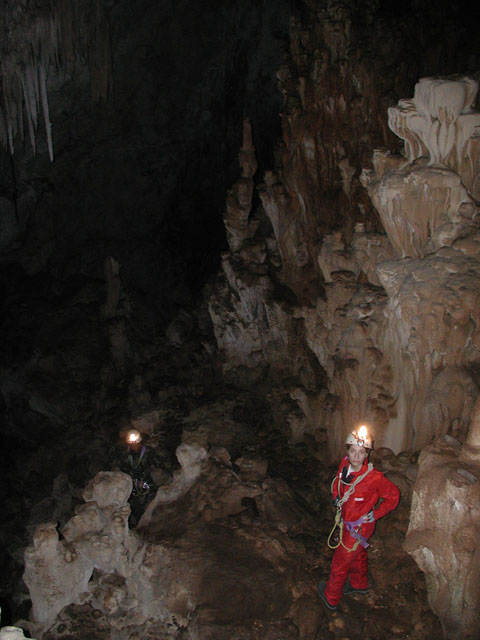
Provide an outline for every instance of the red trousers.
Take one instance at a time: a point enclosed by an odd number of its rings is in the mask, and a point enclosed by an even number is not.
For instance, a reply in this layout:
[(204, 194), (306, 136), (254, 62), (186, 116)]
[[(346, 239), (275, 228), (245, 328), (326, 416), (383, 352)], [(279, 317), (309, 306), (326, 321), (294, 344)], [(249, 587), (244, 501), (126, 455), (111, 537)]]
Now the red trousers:
[[(333, 605), (337, 605), (341, 598), (343, 587), (348, 577), (352, 587), (359, 589), (364, 589), (368, 588), (368, 580), (367, 576), (368, 560), (367, 551), (360, 545), (353, 551), (348, 551), (343, 545), (350, 549), (354, 547), (355, 543), (355, 539), (348, 533), (344, 529), (342, 537), (343, 544), (336, 548), (332, 560), (329, 580), (326, 585), (324, 594), (328, 601)], [(362, 525), (362, 535), (367, 538), (372, 534), (375, 527), (374, 523)]]

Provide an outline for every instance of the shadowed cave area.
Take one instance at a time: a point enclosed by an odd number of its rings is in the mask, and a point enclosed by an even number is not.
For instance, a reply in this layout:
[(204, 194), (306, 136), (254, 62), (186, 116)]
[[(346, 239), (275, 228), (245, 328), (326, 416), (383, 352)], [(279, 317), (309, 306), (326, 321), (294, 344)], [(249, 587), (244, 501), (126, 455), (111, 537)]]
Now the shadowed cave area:
[[(480, 160), (480, 39), (467, 2), (364, 0), (246, 0), (241, 2), (124, 0), (5, 0), (0, 22), (3, 43), (0, 66), (0, 355), (1, 469), (0, 640), (291, 640), (476, 639), (480, 636)], [(328, 579), (333, 550), (327, 544), (334, 522), (331, 487), (349, 432), (366, 423), (375, 442), (369, 461), (401, 490), (399, 507), (377, 522), (368, 553), (368, 593), (344, 594), (336, 610), (325, 608), (316, 585)]]

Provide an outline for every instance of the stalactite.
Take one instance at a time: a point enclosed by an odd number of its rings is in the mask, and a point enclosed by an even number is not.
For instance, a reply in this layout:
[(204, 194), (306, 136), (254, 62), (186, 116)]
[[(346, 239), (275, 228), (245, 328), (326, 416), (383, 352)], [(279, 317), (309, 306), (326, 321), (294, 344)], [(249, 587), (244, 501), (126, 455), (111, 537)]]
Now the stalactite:
[(3, 12), (0, 16), (0, 32), (3, 42), (0, 60), (0, 141), (13, 155), (17, 139), (23, 142), (26, 129), (34, 154), (37, 149), (37, 138), (41, 111), (50, 159), (53, 161), (53, 146), (48, 98), (48, 84), (49, 74), (61, 72), (73, 74), (78, 61), (89, 66), (92, 98), (95, 103), (108, 98), (112, 84), (108, 22), (101, 0), (6, 0)]

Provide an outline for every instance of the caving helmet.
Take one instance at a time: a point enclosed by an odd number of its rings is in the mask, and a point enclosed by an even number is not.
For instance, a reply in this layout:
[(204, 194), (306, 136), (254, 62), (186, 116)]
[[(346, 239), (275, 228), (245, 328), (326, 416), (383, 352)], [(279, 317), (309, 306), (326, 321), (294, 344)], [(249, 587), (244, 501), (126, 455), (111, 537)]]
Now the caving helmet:
[(359, 446), (364, 446), (365, 448), (372, 449), (373, 447), (373, 440), (366, 426), (362, 425), (357, 429), (348, 434), (345, 443), (347, 445), (355, 444)]

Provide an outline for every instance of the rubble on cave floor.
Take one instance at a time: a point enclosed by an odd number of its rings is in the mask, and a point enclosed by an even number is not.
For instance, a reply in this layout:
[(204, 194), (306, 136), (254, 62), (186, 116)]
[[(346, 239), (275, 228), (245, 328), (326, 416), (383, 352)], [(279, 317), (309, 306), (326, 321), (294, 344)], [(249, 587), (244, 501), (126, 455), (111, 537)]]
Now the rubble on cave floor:
[[(139, 417), (148, 445), (148, 473), (159, 482), (149, 497), (157, 496), (157, 504), (145, 513), (145, 499), (132, 495), (122, 511), (123, 525), (114, 529), (104, 503), (95, 513), (81, 504), (81, 489), (75, 488), (69, 502), (77, 505), (76, 514), (63, 512), (58, 541), (55, 527), (33, 544), (39, 549), (45, 542), (59, 551), (58, 577), (62, 581), (64, 548), (77, 549), (84, 560), (84, 587), (71, 602), (64, 601), (60, 610), (31, 626), (32, 636), (40, 640), (79, 640), (103, 638), (114, 640), (194, 639), (297, 640), (340, 638), (380, 640), (393, 637), (432, 640), (441, 636), (440, 622), (429, 610), (423, 575), (402, 547), (409, 519), (409, 500), (416, 455), (395, 455), (386, 449), (378, 452), (374, 463), (399, 483), (403, 496), (397, 511), (378, 523), (370, 554), (370, 592), (365, 596), (345, 596), (335, 614), (324, 609), (316, 593), (316, 583), (328, 576), (331, 553), (326, 543), (334, 519), (328, 490), (335, 469), (316, 458), (305, 444), (292, 444), (271, 422), (266, 406), (251, 392), (226, 393), (197, 400), (197, 406), (186, 409), (178, 389), (163, 393), (163, 405), (169, 420), (176, 420), (182, 433), (167, 440), (161, 414), (149, 411)], [(56, 504), (67, 505), (73, 483), (57, 483)], [(121, 442), (111, 450), (111, 465), (121, 476)], [(98, 499), (93, 489), (82, 495), (88, 506)], [(125, 509), (131, 509), (135, 517), (125, 529)], [(178, 462), (173, 461), (171, 448), (182, 440), (177, 450)], [(114, 553), (115, 545), (127, 552), (128, 558)], [(90, 550), (101, 542), (100, 551), (89, 558)], [(51, 602), (51, 592), (46, 592), (45, 601)], [(36, 612), (45, 610), (41, 600)]]

